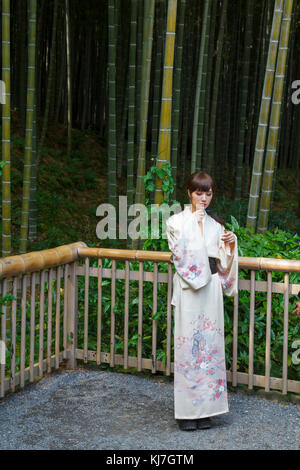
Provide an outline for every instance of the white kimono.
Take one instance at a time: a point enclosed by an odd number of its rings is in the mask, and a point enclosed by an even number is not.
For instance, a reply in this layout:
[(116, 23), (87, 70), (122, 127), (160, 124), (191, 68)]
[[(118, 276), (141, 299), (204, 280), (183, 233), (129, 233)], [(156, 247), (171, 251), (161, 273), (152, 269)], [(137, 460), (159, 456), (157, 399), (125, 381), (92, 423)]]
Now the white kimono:
[[(191, 205), (187, 205), (183, 211), (170, 217), (166, 222), (166, 231), (169, 247), (173, 254), (173, 260), (176, 270), (173, 279), (173, 293), (171, 303), (174, 307), (174, 403), (175, 419), (198, 419), (228, 412), (224, 335), (224, 317), (223, 294), (230, 296), (237, 294), (238, 282), (238, 260), (237, 239), (235, 235), (235, 244), (232, 255), (229, 245), (220, 240), (224, 232), (224, 227), (206, 213), (203, 220), (203, 236), (194, 213), (191, 209)], [(208, 257), (217, 257), (217, 273), (211, 274)]]

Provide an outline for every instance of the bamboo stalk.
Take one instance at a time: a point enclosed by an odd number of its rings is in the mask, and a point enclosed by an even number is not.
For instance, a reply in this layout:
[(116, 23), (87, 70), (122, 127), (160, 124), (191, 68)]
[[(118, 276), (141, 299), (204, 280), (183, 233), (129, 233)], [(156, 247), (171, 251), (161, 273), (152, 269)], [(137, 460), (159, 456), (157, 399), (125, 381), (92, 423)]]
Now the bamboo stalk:
[[(148, 118), (149, 97), (150, 89), (151, 67), (152, 55), (153, 31), (155, 4), (155, 0), (149, 0), (144, 3), (144, 14), (143, 37), (142, 47), (143, 51), (142, 56), (142, 80), (140, 102), (140, 113), (138, 117), (139, 125), (139, 132), (137, 168), (136, 190), (135, 197), (135, 203), (144, 203), (145, 195), (145, 190), (143, 176), (145, 175), (146, 163), (146, 147)], [(136, 246), (137, 242), (133, 239), (132, 246)]]
[[(264, 234), (268, 227), (268, 221), (270, 210), (270, 206), (273, 183), (273, 174), (275, 173), (276, 153), (278, 150), (278, 146), (280, 127), (280, 114), (281, 110), (284, 85), (284, 79), (286, 71), (286, 65), (288, 54), (288, 50), (290, 31), (291, 16), (293, 4), (293, 0), (285, 0), (279, 43), (278, 54), (277, 58), (273, 93), (271, 107), (271, 111), (266, 154), (261, 193), (259, 214), (257, 228), (257, 232)], [(287, 128), (291, 127), (288, 124)]]
[(37, 0), (29, 0), (28, 5), (28, 45), (27, 90), (26, 122), (25, 147), (23, 181), (22, 213), (21, 217), (20, 238), (20, 246), (19, 250), (22, 254), (26, 252), (28, 236), (29, 208), (30, 202), (30, 178), (32, 159), (32, 142), (33, 132), (34, 98), (35, 90), (36, 60), (36, 22)]
[(284, 0), (275, 0), (274, 7), (272, 27), (270, 38), (267, 64), (265, 74), (262, 97), (260, 107), (259, 120), (256, 138), (255, 151), (253, 163), (253, 167), (251, 180), (250, 193), (247, 218), (247, 227), (252, 227), (255, 231), (256, 227), (257, 211), (259, 199), (259, 190), (261, 185), (263, 158), (267, 134), (270, 106), (273, 91), (273, 87), (277, 54), (282, 18)]
[[(156, 167), (160, 170), (164, 163), (170, 162), (171, 152), (171, 122), (173, 74), (174, 53), (175, 47), (176, 22), (177, 10), (177, 0), (169, 0), (168, 5), (166, 33), (164, 59), (162, 93), (161, 102), (160, 123)], [(156, 204), (160, 204), (164, 198), (162, 187), (162, 179), (157, 176), (156, 178), (155, 201)]]
[(71, 51), (70, 36), (70, 19), (69, 4), (69, 0), (65, 0), (65, 14), (66, 48), (67, 75), (67, 101), (68, 105), (67, 112), (67, 126), (68, 130), (67, 151), (67, 156), (70, 157), (72, 148), (72, 101), (71, 78), (71, 59), (70, 55)]
[(108, 172), (109, 178), (108, 193), (109, 203), (116, 207), (116, 127), (116, 50), (117, 34), (115, 21), (115, 12), (116, 8), (114, 0), (108, 0), (107, 4), (108, 24), (108, 55), (107, 64), (108, 72), (107, 70), (108, 82), (108, 129)]
[(134, 172), (134, 157), (135, 151), (134, 144), (135, 122), (135, 91), (136, 69), (136, 55), (137, 21), (137, 0), (132, 0), (131, 5), (131, 13), (130, 36), (129, 63), (128, 74), (129, 78), (128, 99), (129, 100), (128, 107), (128, 136), (127, 159), (127, 197), (129, 207), (133, 202)]
[(11, 66), (10, 62), (11, 54), (11, 47), (10, 38), (11, 34), (10, 27), (10, 21), (11, 17), (10, 10), (10, 0), (3, 0), (2, 3), (2, 81), (5, 85), (5, 99), (3, 104), (1, 101), (2, 109), (2, 159), (5, 163), (3, 170), (2, 181), (2, 254), (3, 256), (11, 254)]
[[(172, 130), (171, 141), (171, 151), (172, 175), (175, 186), (175, 190), (173, 195), (176, 200), (177, 165), (180, 139), (180, 128), (181, 95), (182, 91), (181, 86), (181, 82), (183, 58), (183, 45), (185, 22), (186, 0), (181, 0), (179, 8), (178, 27), (176, 34), (176, 40), (175, 55), (176, 53), (173, 85), (173, 95), (171, 123)], [(157, 81), (159, 81), (160, 75), (160, 61), (159, 65), (156, 69), (156, 73), (158, 76)], [(157, 145), (155, 145), (155, 149), (152, 151), (152, 155), (156, 157), (156, 151)], [(159, 44), (160, 50), (162, 47), (162, 39)], [(157, 93), (157, 99), (159, 99), (159, 93)], [(160, 87), (157, 87), (159, 92)], [(160, 38), (158, 38), (159, 43)]]

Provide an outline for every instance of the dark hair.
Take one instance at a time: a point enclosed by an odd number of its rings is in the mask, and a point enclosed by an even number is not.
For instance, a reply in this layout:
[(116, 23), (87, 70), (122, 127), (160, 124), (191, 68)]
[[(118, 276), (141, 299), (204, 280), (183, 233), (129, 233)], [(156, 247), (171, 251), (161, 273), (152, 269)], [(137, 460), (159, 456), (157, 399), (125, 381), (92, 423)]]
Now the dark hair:
[[(208, 192), (211, 188), (214, 193), (215, 191), (215, 183), (210, 175), (203, 171), (197, 171), (190, 175), (186, 183), (186, 188), (192, 193), (195, 191), (203, 191)], [(210, 216), (214, 219), (219, 223), (224, 226), (224, 220), (220, 217), (209, 210), (207, 210)]]

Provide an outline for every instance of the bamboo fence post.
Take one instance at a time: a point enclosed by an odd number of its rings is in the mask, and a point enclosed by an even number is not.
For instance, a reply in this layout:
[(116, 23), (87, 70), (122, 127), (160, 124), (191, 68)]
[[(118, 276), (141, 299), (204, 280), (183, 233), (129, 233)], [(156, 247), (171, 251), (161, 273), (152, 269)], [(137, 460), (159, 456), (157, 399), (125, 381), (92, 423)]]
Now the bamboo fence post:
[(17, 279), (18, 278), (14, 277), (13, 284), (13, 294), (12, 294), (14, 298), (12, 301), (12, 306), (11, 313), (12, 311), (11, 324), (11, 377), (10, 386), (11, 392), (15, 392), (15, 377), (16, 355), (16, 322), (17, 300)]
[(142, 342), (143, 320), (143, 282), (144, 278), (143, 267), (143, 263), (141, 260), (139, 263), (139, 292), (138, 313), (138, 365), (137, 370), (140, 371), (142, 370)]
[(249, 355), (248, 378), (248, 388), (253, 389), (253, 367), (254, 345), (254, 332), (255, 310), (255, 271), (251, 269), (250, 292), (250, 311), (249, 334)]
[(20, 388), (24, 388), (25, 379), (24, 374), (25, 368), (26, 336), (26, 300), (27, 280), (26, 275), (25, 273), (22, 277), (22, 286), (21, 309), (21, 345), (20, 368)]
[(52, 302), (53, 304), (52, 295), (53, 285), (54, 271), (51, 267), (48, 273), (48, 318), (47, 339), (47, 373), (51, 373), (51, 350), (52, 330)]
[(124, 346), (123, 353), (124, 365), (124, 369), (128, 369), (128, 339), (129, 317), (129, 291), (130, 269), (129, 262), (127, 259), (125, 262), (125, 302), (124, 323)]
[[(7, 306), (5, 305), (1, 305), (2, 312), (1, 319), (1, 333), (0, 356), (1, 359), (0, 364), (0, 397), (4, 397), (5, 390), (4, 386), (5, 376), (5, 371), (6, 361), (4, 360), (6, 357), (6, 317)], [(5, 278), (3, 283), (2, 290), (2, 297), (5, 297), (7, 294), (7, 281)]]
[(115, 303), (115, 295), (116, 273), (116, 262), (113, 258), (111, 268), (111, 322), (110, 343), (110, 367), (114, 367), (115, 363), (114, 351), (115, 343), (115, 309), (114, 311)]
[(40, 274), (40, 308), (39, 329), (39, 374), (41, 378), (43, 375), (43, 360), (44, 338), (44, 292), (45, 274), (45, 270), (43, 269)]
[(98, 260), (98, 298), (97, 319), (97, 346), (96, 361), (97, 365), (101, 365), (101, 341), (102, 313), (102, 260), (100, 257)]
[(289, 313), (288, 309), (289, 305), (289, 273), (285, 273), (284, 276), (284, 314), (283, 337), (283, 366), (282, 389), (282, 394), (287, 394), (288, 384), (288, 330), (288, 326), (289, 318), (288, 320)]
[[(157, 341), (157, 320), (153, 320), (152, 335), (152, 373), (156, 373), (157, 369), (156, 357)], [(154, 262), (153, 279), (153, 308), (152, 315), (154, 316), (157, 312), (157, 288), (158, 270), (158, 266), (157, 262)]]
[(84, 358), (83, 358), (85, 365), (88, 361), (88, 320), (89, 298), (89, 257), (86, 257), (85, 262), (85, 286), (84, 307)]
[(267, 300), (266, 323), (266, 336), (265, 359), (265, 391), (270, 391), (270, 374), (271, 362), (270, 355), (271, 333), (271, 318), (272, 296), (272, 272), (267, 272)]
[(63, 322), (63, 359), (66, 360), (67, 358), (67, 318), (68, 314), (67, 310), (68, 306), (67, 299), (68, 298), (67, 291), (67, 281), (69, 273), (69, 264), (64, 265), (64, 301)]
[(172, 266), (170, 262), (168, 265), (168, 273), (167, 294), (167, 340), (166, 361), (166, 375), (169, 376), (171, 372), (171, 309), (172, 287), (172, 278), (173, 280)]
[(59, 265), (56, 271), (56, 307), (55, 328), (55, 368), (58, 369), (59, 367), (59, 355), (60, 333), (60, 297), (61, 281), (61, 277), (62, 267), (60, 266)]
[(67, 277), (67, 308), (66, 329), (67, 339), (66, 343), (67, 353), (67, 366), (71, 369), (75, 369), (77, 365), (76, 357), (77, 339), (78, 315), (78, 280), (76, 274), (76, 262), (72, 262), (69, 266), (69, 271)]
[(234, 302), (233, 323), (233, 355), (232, 376), (232, 386), (237, 386), (237, 365), (238, 343), (238, 309), (239, 295), (239, 291), (236, 293), (238, 294), (234, 296)]

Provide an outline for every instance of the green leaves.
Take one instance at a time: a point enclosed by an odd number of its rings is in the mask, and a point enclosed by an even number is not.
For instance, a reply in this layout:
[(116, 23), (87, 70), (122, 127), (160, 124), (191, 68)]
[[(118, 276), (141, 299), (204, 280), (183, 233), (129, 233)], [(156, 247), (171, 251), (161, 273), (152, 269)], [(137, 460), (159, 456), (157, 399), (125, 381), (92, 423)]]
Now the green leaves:
[(239, 226), (238, 222), (235, 217), (231, 215), (232, 227), (232, 228), (234, 232), (239, 230), (240, 227)]
[(6, 163), (5, 161), (0, 161), (0, 175), (2, 175), (2, 169)]
[[(9, 294), (3, 297), (0, 297), (0, 305), (4, 305), (4, 307), (7, 303), (8, 302), (12, 300), (17, 300), (13, 295)], [(1, 311), (0, 310), (0, 315), (2, 315), (5, 313)]]
[(170, 163), (166, 161), (160, 169), (155, 166), (151, 167), (146, 175), (142, 177), (145, 183), (145, 192), (148, 193), (155, 191), (156, 187), (156, 176), (162, 180), (162, 190), (168, 197), (174, 190), (174, 182), (172, 176), (172, 171)]

